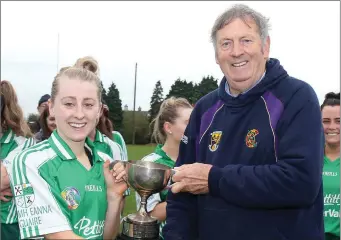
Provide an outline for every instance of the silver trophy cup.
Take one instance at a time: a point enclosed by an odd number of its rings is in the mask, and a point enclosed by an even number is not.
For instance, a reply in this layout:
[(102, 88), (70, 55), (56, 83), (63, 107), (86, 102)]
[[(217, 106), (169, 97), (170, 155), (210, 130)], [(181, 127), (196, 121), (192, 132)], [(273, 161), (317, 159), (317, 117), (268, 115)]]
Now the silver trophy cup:
[(157, 219), (150, 216), (146, 210), (147, 199), (153, 194), (160, 192), (164, 190), (174, 172), (171, 168), (161, 164), (151, 162), (137, 161), (129, 161), (125, 163), (128, 178), (127, 183), (131, 187), (141, 196), (141, 203), (138, 212), (129, 215), (123, 219), (122, 235), (135, 239), (157, 239), (159, 235), (159, 223)]

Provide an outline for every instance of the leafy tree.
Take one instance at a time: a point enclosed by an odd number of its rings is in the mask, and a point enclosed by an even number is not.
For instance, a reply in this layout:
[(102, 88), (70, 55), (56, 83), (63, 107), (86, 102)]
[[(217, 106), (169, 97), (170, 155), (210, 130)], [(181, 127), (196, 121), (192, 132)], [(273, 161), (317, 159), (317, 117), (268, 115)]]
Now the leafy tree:
[(149, 122), (151, 122), (156, 116), (159, 111), (160, 105), (162, 104), (163, 98), (163, 90), (160, 79), (156, 84), (151, 98), (150, 105), (150, 110), (148, 111), (149, 115)]
[[(136, 125), (135, 132), (135, 144), (146, 144), (150, 143), (149, 132), (148, 112), (144, 111), (136, 111), (135, 114), (135, 127)], [(132, 139), (133, 127), (132, 129), (133, 120), (132, 122), (133, 111), (124, 111), (123, 114), (124, 114), (123, 123), (123, 129), (122, 134), (126, 143), (128, 144), (132, 144)]]
[(107, 100), (107, 94), (106, 90), (103, 85), (103, 83), (101, 80), (102, 93), (102, 97), (101, 95), (102, 99), (102, 101), (103, 99), (106, 104)]
[(186, 80), (182, 80), (179, 78), (178, 78), (171, 87), (171, 88), (166, 98), (169, 98), (173, 96), (176, 97), (182, 97), (187, 99), (190, 103), (194, 103), (195, 99), (195, 97), (194, 86), (192, 82), (187, 82)]
[(114, 128), (115, 130), (120, 131), (122, 130), (123, 115), (122, 106), (122, 102), (119, 95), (119, 91), (116, 87), (116, 85), (112, 82), (109, 88), (108, 89), (108, 93), (106, 94), (106, 98), (105, 100), (109, 109), (109, 117), (112, 122), (113, 122)]
[(211, 92), (212, 91), (218, 88), (218, 80), (216, 79), (212, 76), (208, 75), (207, 77), (203, 77), (200, 83), (195, 85), (194, 96), (194, 103), (204, 96)]
[[(163, 90), (160, 79), (159, 81), (156, 82), (154, 90), (151, 98), (150, 105), (150, 109), (148, 112), (148, 122), (151, 123), (153, 119), (157, 116), (158, 113), (163, 100)], [(154, 124), (151, 124), (150, 126), (150, 130), (152, 130), (154, 128)], [(153, 131), (150, 131), (149, 136), (151, 136), (152, 132)]]

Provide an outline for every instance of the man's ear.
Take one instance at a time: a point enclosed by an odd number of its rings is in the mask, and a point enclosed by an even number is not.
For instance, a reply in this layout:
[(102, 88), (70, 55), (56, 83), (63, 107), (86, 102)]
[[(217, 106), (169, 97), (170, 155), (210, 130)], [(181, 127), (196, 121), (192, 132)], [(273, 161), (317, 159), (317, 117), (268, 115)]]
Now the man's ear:
[(270, 47), (270, 42), (271, 44), (270, 37), (268, 36), (265, 42), (263, 47), (263, 51), (264, 59), (269, 59)]

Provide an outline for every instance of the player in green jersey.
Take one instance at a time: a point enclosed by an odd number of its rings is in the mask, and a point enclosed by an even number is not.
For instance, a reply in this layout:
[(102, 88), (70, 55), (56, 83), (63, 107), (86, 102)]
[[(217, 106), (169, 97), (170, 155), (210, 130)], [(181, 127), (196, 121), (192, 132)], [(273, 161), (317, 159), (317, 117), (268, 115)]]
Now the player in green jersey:
[(325, 236), (325, 240), (336, 240), (340, 239), (340, 93), (337, 94), (333, 93), (328, 93), (321, 107), (323, 124), (325, 136), (325, 151), (323, 173), (324, 203), (324, 214)]
[(120, 133), (121, 132), (116, 131), (112, 131), (114, 142), (115, 142), (120, 145), (120, 146), (122, 149), (124, 156), (125, 159), (128, 159), (128, 154), (126, 144), (123, 137)]
[[(153, 133), (154, 138), (158, 144), (154, 152), (144, 157), (141, 161), (149, 161), (162, 164), (167, 166), (173, 168), (177, 159), (179, 151), (179, 146), (189, 119), (193, 107), (191, 105), (185, 98), (176, 98), (172, 97), (167, 99), (161, 104), (160, 109), (156, 117), (153, 121), (154, 126)], [(154, 194), (147, 199), (147, 211), (161, 222), (160, 227), (160, 238), (163, 239), (162, 234), (162, 227), (164, 226), (166, 217), (166, 201), (168, 190), (163, 190), (162, 192)], [(136, 196), (137, 208), (139, 208), (141, 199), (137, 193)]]
[(15, 155), (24, 149), (32, 146), (35, 142), (28, 126), (24, 119), (24, 116), (21, 108), (18, 103), (17, 95), (12, 85), (9, 81), (3, 80), (0, 84), (0, 90), (1, 98), (0, 102), (1, 108), (1, 117), (2, 119), (0, 127), (0, 156), (2, 172), (2, 176), (7, 178), (0, 180), (8, 183), (3, 188), (0, 195), (1, 203), (1, 239), (20, 239), (20, 236), (15, 203), (12, 197), (13, 195), (9, 183), (9, 178), (7, 168), (11, 168), (12, 161)]
[[(119, 147), (120, 151), (122, 155), (120, 159), (124, 160), (128, 160), (125, 144), (123, 138), (118, 143), (114, 137), (113, 132), (113, 125), (110, 119), (109, 118), (109, 110), (107, 105), (103, 104), (101, 115), (100, 117), (96, 128), (104, 135), (106, 136), (106, 143), (111, 147), (115, 148)], [(90, 139), (94, 140), (95, 135), (95, 131), (94, 129), (90, 135)], [(123, 139), (124, 146), (122, 145), (122, 141)]]
[(119, 163), (115, 165), (113, 171), (109, 171), (109, 162), (101, 153), (100, 149), (87, 137), (94, 128), (100, 115), (101, 103), (100, 99), (101, 93), (101, 86), (99, 78), (95, 73), (98, 68), (97, 63), (94, 59), (87, 57), (77, 61), (74, 67), (70, 67), (60, 72), (55, 78), (52, 85), (51, 98), (49, 103), (50, 114), (54, 116), (57, 129), (51, 134), (50, 138), (20, 153), (14, 158), (11, 178), (17, 209), (21, 237), (24, 239), (42, 236), (48, 239), (111, 239), (115, 237), (119, 229), (120, 219), (120, 205), (127, 186), (123, 179), (125, 172), (123, 165)]
[[(123, 160), (127, 161), (128, 159), (127, 151), (125, 145), (123, 138), (122, 138), (124, 145), (123, 147), (122, 145), (122, 141), (118, 142), (117, 143), (112, 133), (113, 132), (113, 125), (110, 119), (109, 118), (109, 110), (108, 106), (104, 103), (104, 100), (102, 100), (103, 105), (102, 103), (101, 115), (99, 119), (98, 123), (95, 129), (91, 132), (89, 136), (92, 141), (96, 144), (101, 145), (107, 145), (108, 154), (111, 154), (117, 152), (117, 148), (119, 148), (119, 151), (121, 155), (120, 158), (113, 156), (114, 161), (115, 160)], [(107, 136), (103, 139), (102, 143), (100, 140), (100, 138), (95, 138), (96, 134), (96, 128), (103, 136)], [(130, 194), (130, 190), (129, 188), (124, 192), (124, 197), (129, 196)], [(125, 201), (123, 201), (121, 213), (122, 212), (123, 215), (124, 204), (125, 206)]]
[(120, 146), (123, 151), (123, 158), (124, 160), (128, 160), (128, 157), (126, 145), (122, 135), (117, 131), (114, 131), (113, 129), (113, 125), (110, 119), (109, 118), (109, 109), (107, 105), (105, 104), (103, 104), (102, 113), (97, 126), (97, 129), (101, 131), (101, 133), (105, 134), (108, 138), (112, 140)]

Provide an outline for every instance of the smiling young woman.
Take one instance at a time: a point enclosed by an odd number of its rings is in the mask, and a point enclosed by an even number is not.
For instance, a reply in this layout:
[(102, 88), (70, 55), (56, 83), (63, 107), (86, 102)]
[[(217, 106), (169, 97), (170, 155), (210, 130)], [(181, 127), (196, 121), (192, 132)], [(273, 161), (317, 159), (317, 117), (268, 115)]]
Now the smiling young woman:
[(336, 94), (332, 92), (325, 95), (325, 99), (321, 107), (323, 124), (325, 139), (325, 151), (323, 173), (324, 201), (325, 237), (326, 240), (335, 240), (340, 238), (340, 166), (340, 93)]
[(105, 239), (113, 239), (118, 232), (120, 220), (120, 206), (123, 198), (123, 194), (127, 187), (123, 180), (125, 173), (123, 164), (115, 164), (113, 172), (109, 170), (109, 161), (99, 153), (97, 146), (87, 137), (96, 126), (100, 115), (101, 103), (100, 98), (102, 89), (97, 72), (97, 62), (92, 59), (88, 59), (80, 65), (78, 60), (75, 66), (62, 69), (53, 80), (49, 110), (50, 114), (55, 120), (56, 128), (48, 139), (17, 155), (13, 162), (13, 172), (11, 179), (14, 188), (18, 190), (15, 195), (18, 213), (20, 231), (22, 239), (42, 236), (46, 239), (84, 239), (88, 238)]

